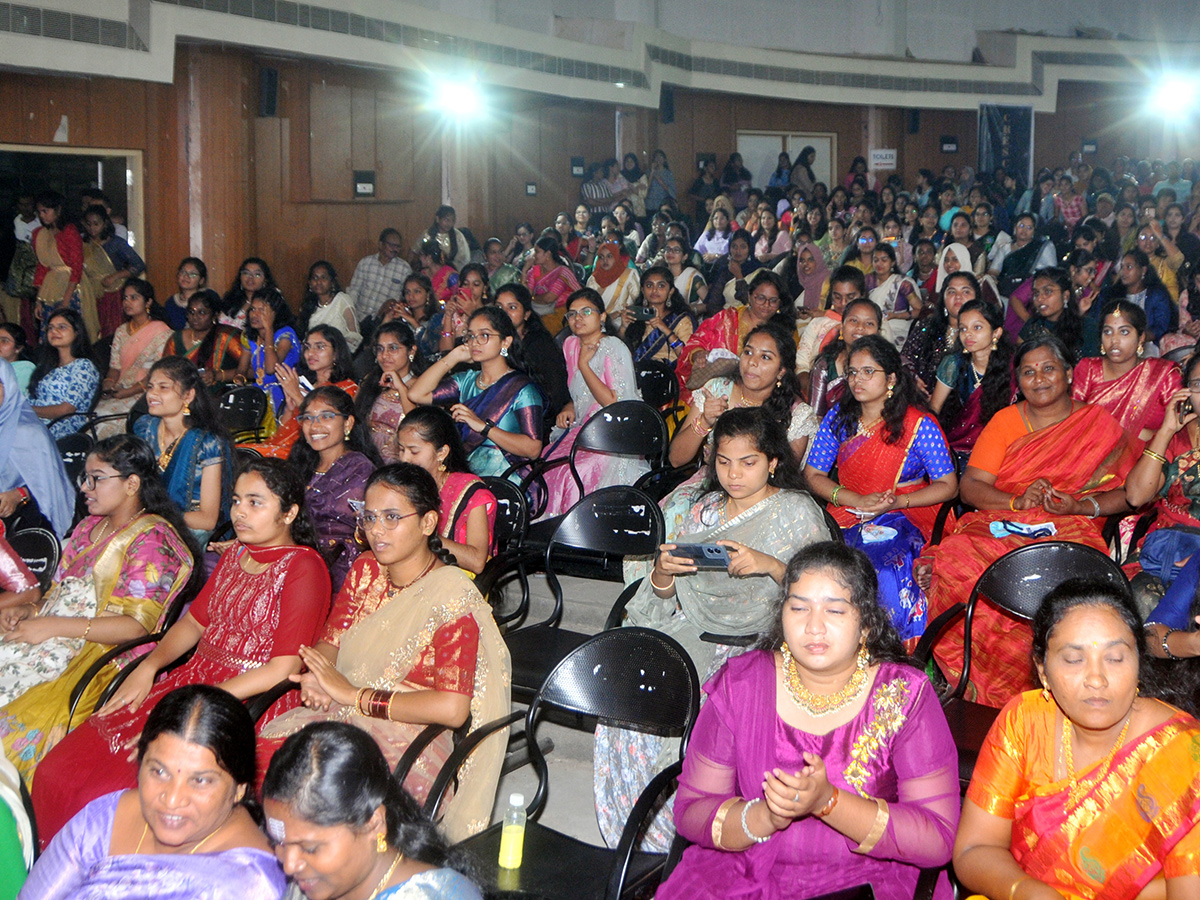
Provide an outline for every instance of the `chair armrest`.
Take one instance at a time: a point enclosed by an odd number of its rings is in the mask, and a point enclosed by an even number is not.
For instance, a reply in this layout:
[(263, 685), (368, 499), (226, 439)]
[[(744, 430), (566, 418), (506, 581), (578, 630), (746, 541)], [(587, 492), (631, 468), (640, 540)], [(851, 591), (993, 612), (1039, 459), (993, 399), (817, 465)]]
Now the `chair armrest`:
[(677, 780), (682, 771), (682, 759), (673, 763), (655, 776), (639, 796), (625, 824), (618, 844), (614, 852), (614, 862), (610, 872), (607, 897), (616, 898), (621, 896), (621, 892), (638, 837), (647, 821), (654, 811), (659, 797), (667, 787)]
[(939, 877), (942, 872), (947, 870), (946, 866), (934, 868), (922, 868), (914, 890), (913, 900), (933, 900), (934, 894)]
[[(111, 662), (121, 655), (144, 644), (161, 640), (166, 631), (146, 635), (114, 646), (100, 656), (83, 674), (76, 682), (69, 697), (69, 712), (66, 730), (70, 731), (73, 717), (79, 702), (86, 688), (99, 673), (103, 669)], [(134, 661), (125, 669), (132, 669), (138, 662)]]
[(700, 635), (700, 639), (705, 642), (730, 646), (748, 647), (755, 643), (760, 636), (756, 634), (742, 635), (725, 635), (705, 632)]
[(638, 579), (628, 585), (619, 595), (606, 620), (603, 630), (610, 630), (621, 627), (624, 620), (625, 609), (630, 600), (641, 586), (643, 579)]
[(935, 619), (928, 623), (924, 632), (912, 654), (912, 658), (923, 668), (927, 665), (932, 655), (932, 649), (943, 630), (955, 619), (964, 613), (966, 608), (965, 604), (960, 602), (939, 614)]
[(426, 726), (412, 741), (401, 756), (392, 772), (392, 776), (396, 781), (398, 785), (402, 785), (414, 763), (433, 740), (443, 732), (448, 730), (449, 726), (435, 723)]
[(423, 811), (432, 819), (436, 819), (444, 794), (450, 782), (456, 775), (458, 770), (471, 754), (483, 741), (496, 733), (525, 718), (526, 712), (521, 710), (484, 724), (469, 734), (454, 750), (443, 765), (429, 790)]
[(253, 722), (257, 724), (261, 717), (281, 698), (291, 691), (299, 689), (299, 684), (285, 678), (266, 691), (245, 699), (244, 703)]
[(939, 508), (937, 513), (931, 535), (930, 544), (932, 547), (938, 545), (942, 539), (946, 523), (950, 514), (955, 508), (957, 504), (957, 498), (950, 498), (942, 503)]

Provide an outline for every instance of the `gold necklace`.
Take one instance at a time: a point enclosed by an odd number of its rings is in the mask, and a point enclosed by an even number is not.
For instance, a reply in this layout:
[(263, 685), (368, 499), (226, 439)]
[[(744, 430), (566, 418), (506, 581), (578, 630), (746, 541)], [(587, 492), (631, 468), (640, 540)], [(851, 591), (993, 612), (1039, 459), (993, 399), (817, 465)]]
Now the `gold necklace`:
[[(100, 527), (101, 532), (99, 536), (93, 537), (91, 543), (94, 545), (100, 542), (107, 536), (109, 527), (112, 527), (110, 518), (106, 516), (104, 521)], [(126, 527), (134, 521), (145, 511), (143, 506), (130, 517), (129, 521), (119, 528), (113, 528), (113, 534)]]
[(819, 718), (830, 715), (844, 708), (854, 700), (866, 684), (868, 668), (868, 656), (865, 645), (861, 645), (857, 658), (856, 669), (847, 682), (839, 691), (829, 695), (814, 694), (803, 684), (790, 652), (788, 645), (784, 642), (780, 649), (783, 664), (784, 686), (794, 704), (811, 716)]
[(420, 574), (407, 583), (401, 586), (392, 586), (391, 591), (393, 594), (402, 592), (427, 575), (438, 561), (438, 557), (434, 555), (430, 562)]
[[(1068, 791), (1068, 806), (1074, 806), (1080, 799), (1090, 785), (1086, 783), (1080, 784), (1076, 782), (1072, 748), (1072, 724), (1069, 718), (1064, 716), (1062, 741), (1069, 784)], [(1098, 775), (1102, 777), (1114, 758), (1117, 751), (1123, 744), (1132, 718), (1132, 708), (1121, 731), (1112, 747), (1105, 758), (1097, 769)]]
[(384, 888), (389, 880), (392, 876), (399, 863), (403, 858), (403, 853), (398, 851), (394, 860), (372, 892), (365, 900), (374, 900)]
[(864, 423), (862, 419), (859, 420), (856, 434), (859, 436), (864, 436), (872, 434), (877, 427), (882, 423), (884, 417), (880, 416), (874, 420), (869, 424)]
[[(212, 831), (189, 851), (187, 855), (193, 855), (210, 839), (223, 828), (225, 823), (222, 823), (222, 825)], [(134, 855), (139, 854), (143, 843), (148, 833), (148, 822), (144, 824), (144, 829), (136, 847)]]
[[(162, 450), (158, 458), (158, 466), (161, 472), (165, 472), (169, 466), (177, 448), (182, 438), (186, 434), (189, 429), (185, 428), (166, 448)], [(162, 435), (160, 431), (159, 442), (161, 447)]]

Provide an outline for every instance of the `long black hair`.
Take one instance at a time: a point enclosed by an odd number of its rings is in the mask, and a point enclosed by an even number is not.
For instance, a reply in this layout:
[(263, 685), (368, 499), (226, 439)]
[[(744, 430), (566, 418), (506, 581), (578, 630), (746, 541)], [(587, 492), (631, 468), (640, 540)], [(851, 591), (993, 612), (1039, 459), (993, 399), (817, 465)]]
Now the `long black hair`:
[(414, 272), (405, 278), (401, 291), (406, 293), (409, 283), (415, 283), (426, 293), (426, 299), (424, 311), (426, 320), (431, 319), (441, 309), (430, 278), (421, 272)]
[[(431, 240), (439, 245), (439, 255), (442, 255), (440, 249), (438, 219), (447, 216), (453, 216), (457, 218), (456, 210), (452, 207), (447, 205), (442, 205), (436, 209), (432, 223), (425, 232), (426, 236), (422, 242), (422, 247)], [(452, 265), (458, 254), (457, 228), (452, 226), (447, 235), (449, 239), (449, 260), (442, 259), (443, 262), (448, 262)], [(421, 252), (426, 252), (423, 248)]]
[[(276, 290), (262, 295), (256, 292), (252, 300), (262, 300), (270, 306), (274, 313), (273, 329), (276, 333), (283, 328), (295, 326), (295, 319), (293, 313), (281, 293)], [(249, 341), (257, 342), (259, 337), (258, 330), (251, 322), (248, 310), (247, 312), (245, 334)]]
[[(753, 328), (747, 335), (743, 345), (743, 350), (753, 336), (764, 335), (770, 338), (775, 345), (781, 368), (777, 382), (771, 393), (761, 406), (768, 416), (783, 426), (785, 433), (791, 425), (792, 409), (798, 395), (799, 387), (795, 373), (796, 365), (796, 346), (792, 332), (782, 327), (773, 319)], [(734, 374), (734, 380), (740, 384), (741, 378), (740, 369)]]
[(186, 426), (213, 434), (228, 444), (231, 443), (227, 432), (217, 413), (217, 408), (194, 363), (186, 357), (164, 357), (155, 363), (148, 372), (147, 381), (156, 373), (162, 373), (172, 380), (178, 387), (181, 394), (185, 394), (190, 390), (195, 392), (194, 399), (190, 402), (185, 420)]
[(343, 290), (336, 270), (331, 263), (325, 260), (318, 260), (310, 266), (305, 282), (305, 289), (296, 318), (297, 323), (296, 328), (299, 334), (306, 334), (311, 317), (319, 307), (319, 299), (310, 286), (312, 277), (318, 269), (325, 269), (329, 276), (331, 296), (335, 296)]
[(253, 800), (255, 776), (255, 739), (254, 724), (244, 704), (225, 690), (206, 684), (191, 684), (171, 690), (154, 706), (138, 739), (137, 758), (140, 765), (151, 743), (161, 735), (171, 735), (209, 750), (222, 770), (229, 774), (237, 785), (246, 789), (241, 801), (261, 823), (261, 816)]
[(1033, 274), (1033, 284), (1039, 279), (1048, 279), (1063, 292), (1063, 310), (1059, 317), (1055, 334), (1070, 351), (1076, 363), (1083, 355), (1083, 322), (1078, 312), (1074, 297), (1074, 293), (1069, 273), (1064, 269), (1056, 266), (1039, 269)]
[(147, 442), (131, 434), (120, 434), (99, 440), (88, 454), (111, 466), (123, 479), (136, 474), (140, 480), (139, 498), (141, 507), (146, 513), (160, 517), (167, 522), (192, 555), (193, 564), (188, 582), (184, 589), (188, 596), (194, 596), (205, 579), (202, 553), (190, 528), (184, 521), (182, 512), (170, 495), (162, 479), (156, 454)]
[[(355, 399), (355, 415), (364, 425), (368, 422), (372, 408), (382, 392), (381, 380), (383, 373), (381, 366), (376, 362), (359, 384), (359, 389)], [(383, 336), (393, 336), (400, 345), (408, 348), (410, 355), (410, 371), (418, 372), (417, 362), (420, 358), (416, 338), (411, 329), (405, 321), (397, 319), (379, 326), (371, 337), (371, 343), (377, 348)]]
[(563, 249), (561, 242), (556, 234), (548, 235), (544, 234), (534, 242), (534, 247), (551, 254), (557, 264), (571, 268), (571, 263), (565, 255)]
[[(980, 423), (985, 425), (999, 410), (1011, 405), (1013, 395), (1012, 362), (1015, 349), (1007, 334), (1002, 333), (990, 353), (987, 367), (980, 382), (981, 396)], [(959, 313), (960, 321), (964, 313), (975, 312), (982, 316), (993, 330), (1002, 328), (1004, 323), (1004, 312), (986, 301), (976, 298), (964, 304)], [(969, 367), (973, 364), (968, 356), (963, 359), (962, 366)], [(955, 352), (962, 353), (961, 340), (957, 340)], [(969, 378), (969, 370), (964, 370), (960, 375), (966, 374)]]
[[(344, 419), (354, 418), (354, 422), (344, 441), (347, 451), (360, 453), (377, 465), (382, 463), (376, 447), (367, 434), (364, 422), (355, 413), (355, 402), (345, 390), (332, 384), (327, 384), (315, 388), (304, 397), (297, 410), (297, 416), (306, 414), (310, 406), (318, 400), (329, 405)], [(319, 453), (313, 450), (301, 432), (288, 454), (288, 461), (295, 469), (299, 477), (307, 484), (312, 478), (319, 464)]]
[(532, 294), (527, 286), (520, 282), (511, 282), (498, 288), (493, 299), (493, 304), (498, 304), (502, 294), (511, 294), (513, 298), (523, 306), (527, 315), (524, 321), (527, 336), (531, 332), (540, 330), (549, 336), (549, 332), (540, 316), (536, 314), (533, 308)]
[(467, 473), (471, 471), (458, 426), (448, 411), (440, 407), (430, 406), (419, 406), (406, 415), (400, 424), (399, 429), (411, 428), (415, 429), (420, 439), (431, 445), (437, 450), (443, 447), (448, 447), (448, 453), (443, 463), (447, 471), (453, 473)]
[[(847, 363), (856, 353), (865, 352), (882, 368), (885, 376), (896, 376), (890, 397), (884, 401), (882, 416), (884, 425), (881, 433), (885, 444), (896, 444), (903, 434), (905, 417), (910, 406), (923, 411), (924, 406), (911, 373), (903, 366), (899, 352), (892, 343), (879, 335), (867, 335), (858, 339), (848, 349)], [(862, 413), (861, 404), (850, 391), (846, 391), (838, 404), (834, 427), (834, 434), (852, 434)]]
[(459, 272), (459, 283), (460, 289), (465, 288), (465, 276), (470, 272), (475, 272), (480, 278), (483, 284), (484, 292), (481, 301), (482, 304), (489, 304), (492, 300), (492, 293), (489, 282), (489, 276), (486, 267), (479, 263), (466, 263)]
[(471, 313), (467, 325), (470, 329), (470, 323), (480, 318), (485, 319), (490, 327), (496, 332), (501, 343), (507, 338), (511, 338), (506, 357), (507, 364), (513, 369), (523, 374), (529, 375), (521, 341), (516, 329), (511, 320), (505, 312), (494, 305), (486, 305)]
[(417, 802), (393, 779), (387, 761), (369, 733), (348, 723), (328, 721), (311, 723), (287, 739), (272, 758), (263, 784), (263, 799), (286, 804), (295, 816), (320, 827), (344, 826), (360, 832), (382, 805), (385, 812), (388, 843), (409, 859), (435, 867), (466, 871), (456, 852), (451, 850), (433, 822), (423, 815)]
[[(441, 515), (441, 497), (434, 477), (416, 464), (398, 462), (380, 466), (367, 480), (365, 491), (369, 491), (371, 487), (381, 484), (402, 494), (410, 503), (418, 515), (422, 517), (433, 511)], [(457, 565), (456, 557), (443, 546), (436, 529), (428, 537), (429, 550), (446, 565)]]
[(270, 268), (266, 261), (257, 257), (248, 257), (240, 264), (229, 288), (223, 298), (219, 312), (231, 316), (235, 314), (246, 301), (245, 292), (241, 284), (241, 271), (248, 265), (256, 265), (262, 269), (264, 275), (263, 286), (254, 292), (250, 299), (275, 295), (282, 297)]
[(789, 560), (781, 589), (774, 603), (770, 628), (761, 635), (756, 647), (768, 651), (778, 650), (785, 643), (782, 615), (790, 589), (806, 572), (815, 570), (827, 575), (850, 592), (849, 602), (858, 611), (870, 663), (889, 662), (898, 664), (915, 665), (905, 650), (888, 612), (879, 603), (878, 580), (874, 566), (864, 552), (837, 540), (811, 544), (798, 552)]
[[(205, 363), (212, 359), (213, 350), (222, 327), (216, 320), (221, 308), (221, 297), (211, 290), (206, 288), (202, 288), (188, 298), (187, 305), (190, 306), (194, 302), (202, 303), (208, 310), (212, 318), (212, 325), (196, 352), (196, 358)], [(219, 365), (221, 360), (214, 361)]]
[(722, 440), (741, 437), (750, 438), (757, 450), (776, 462), (775, 472), (769, 478), (769, 484), (782, 489), (807, 490), (807, 484), (798, 460), (792, 450), (787, 437), (787, 429), (761, 408), (748, 407), (729, 409), (719, 417), (712, 431), (712, 442), (713, 452), (710, 456), (704, 482), (704, 491), (724, 490), (718, 479), (716, 457)]
[[(352, 355), (343, 333), (333, 325), (321, 324), (314, 327), (304, 334), (304, 340), (315, 334), (319, 334), (330, 343), (334, 356), (329, 379), (330, 384), (354, 379), (354, 372)], [(318, 375), (309, 368), (303, 352), (301, 352), (297, 367), (298, 374), (308, 378), (314, 385)]]
[(285, 460), (268, 458), (246, 460), (239, 466), (235, 479), (247, 474), (255, 474), (262, 478), (268, 489), (280, 502), (282, 512), (286, 512), (291, 506), (296, 506), (298, 511), (290, 526), (290, 535), (294, 544), (311, 548), (320, 553), (320, 545), (316, 530), (305, 503), (307, 482), (301, 478), (295, 467)]
[[(79, 312), (69, 307), (63, 307), (53, 311), (46, 322), (47, 326), (55, 319), (63, 319), (76, 331), (70, 349), (71, 355), (76, 360), (91, 360), (92, 348), (82, 316)], [(59, 366), (59, 352), (44, 338), (38, 350), (37, 364), (28, 384), (28, 394), (32, 397), (36, 395), (37, 388), (43, 378)], [(87, 413), (88, 409), (79, 409), (79, 413)]]
[[(844, 325), (838, 329), (835, 339), (816, 357), (822, 362), (814, 362), (813, 369), (817, 369), (819, 365), (828, 364), (828, 360), (836, 360), (847, 347), (844, 337)], [(844, 323), (851, 309), (860, 307), (872, 314), (877, 319), (877, 326), (881, 331), (883, 322), (883, 315), (879, 305), (864, 296), (860, 297), (847, 303), (843, 309), (842, 318)]]
[[(669, 268), (662, 264), (649, 267), (641, 274), (640, 285), (644, 286), (647, 280), (656, 276), (665, 280), (669, 287), (666, 308), (667, 316), (680, 314), (692, 318), (690, 309), (675, 284)], [(636, 320), (626, 328), (625, 343), (632, 350), (636, 349), (647, 336), (648, 322)], [(649, 304), (644, 300), (644, 290), (636, 305), (649, 308)]]

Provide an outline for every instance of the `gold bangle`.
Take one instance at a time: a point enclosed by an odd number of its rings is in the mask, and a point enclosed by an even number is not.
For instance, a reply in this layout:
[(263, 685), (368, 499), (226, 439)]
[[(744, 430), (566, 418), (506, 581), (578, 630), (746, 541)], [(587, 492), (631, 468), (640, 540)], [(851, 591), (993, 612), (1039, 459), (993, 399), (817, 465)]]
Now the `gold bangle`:
[(80, 637), (84, 640), (86, 640), (92, 626), (94, 622), (94, 618), (89, 618), (86, 625), (84, 630)]
[(1159, 462), (1164, 465), (1168, 464), (1166, 457), (1151, 450), (1148, 448), (1144, 448), (1141, 455), (1147, 456)]
[(366, 716), (367, 714), (362, 707), (362, 701), (365, 693), (371, 689), (364, 686), (357, 691), (355, 707), (357, 712), (362, 715)]
[(836, 485), (831, 494), (830, 501), (835, 507), (839, 506), (837, 499), (838, 494), (842, 488), (841, 484)]
[(815, 813), (816, 818), (826, 818), (836, 807), (840, 798), (840, 789), (834, 785), (832, 795), (823, 808)]
[(1017, 890), (1020, 886), (1022, 884), (1027, 881), (1032, 880), (1031, 876), (1024, 876), (1014, 882), (1009, 891), (1008, 900), (1014, 900)]
[(1016, 512), (1015, 506), (1015, 502), (1017, 498), (1017, 494), (1013, 494), (1010, 498), (1009, 506), (1011, 511)]
[(387, 703), (385, 707), (385, 714), (384, 718), (389, 721), (393, 719), (391, 707), (392, 702), (399, 692), (390, 692)]

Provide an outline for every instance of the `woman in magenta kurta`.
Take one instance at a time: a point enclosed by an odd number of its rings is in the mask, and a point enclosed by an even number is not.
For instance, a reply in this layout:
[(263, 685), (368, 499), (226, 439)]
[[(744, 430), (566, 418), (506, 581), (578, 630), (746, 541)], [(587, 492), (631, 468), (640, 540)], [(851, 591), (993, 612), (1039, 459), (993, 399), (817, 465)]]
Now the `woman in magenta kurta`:
[[(304, 507), (304, 483), (283, 461), (264, 459), (246, 465), (234, 488), (231, 516), (239, 539), (222, 557), (218, 567), (191, 607), (101, 709), (48, 753), (40, 765), (34, 785), (34, 805), (43, 847), (88, 802), (112, 791), (134, 787), (137, 771), (131, 749), (159, 698), (178, 686), (203, 683), (219, 686), (242, 699), (264, 692), (300, 669), (299, 646), (313, 644), (330, 606), (329, 570), (315, 548), (315, 534)], [(195, 646), (191, 660), (154, 684), (158, 671)], [(261, 725), (298, 702), (293, 692), (259, 719)]]
[[(770, 900), (811, 897), (870, 882), (880, 900), (912, 898), (920, 867), (940, 867), (949, 860), (959, 816), (958, 756), (938, 699), (925, 675), (908, 663), (898, 637), (876, 600), (876, 577), (867, 556), (843, 544), (830, 542), (808, 546), (788, 563), (774, 626), (757, 649), (732, 659), (706, 686), (707, 699), (690, 738), (674, 808), (678, 833), (693, 843), (656, 895), (659, 900), (752, 897)], [(935, 896), (951, 896), (943, 876)]]

